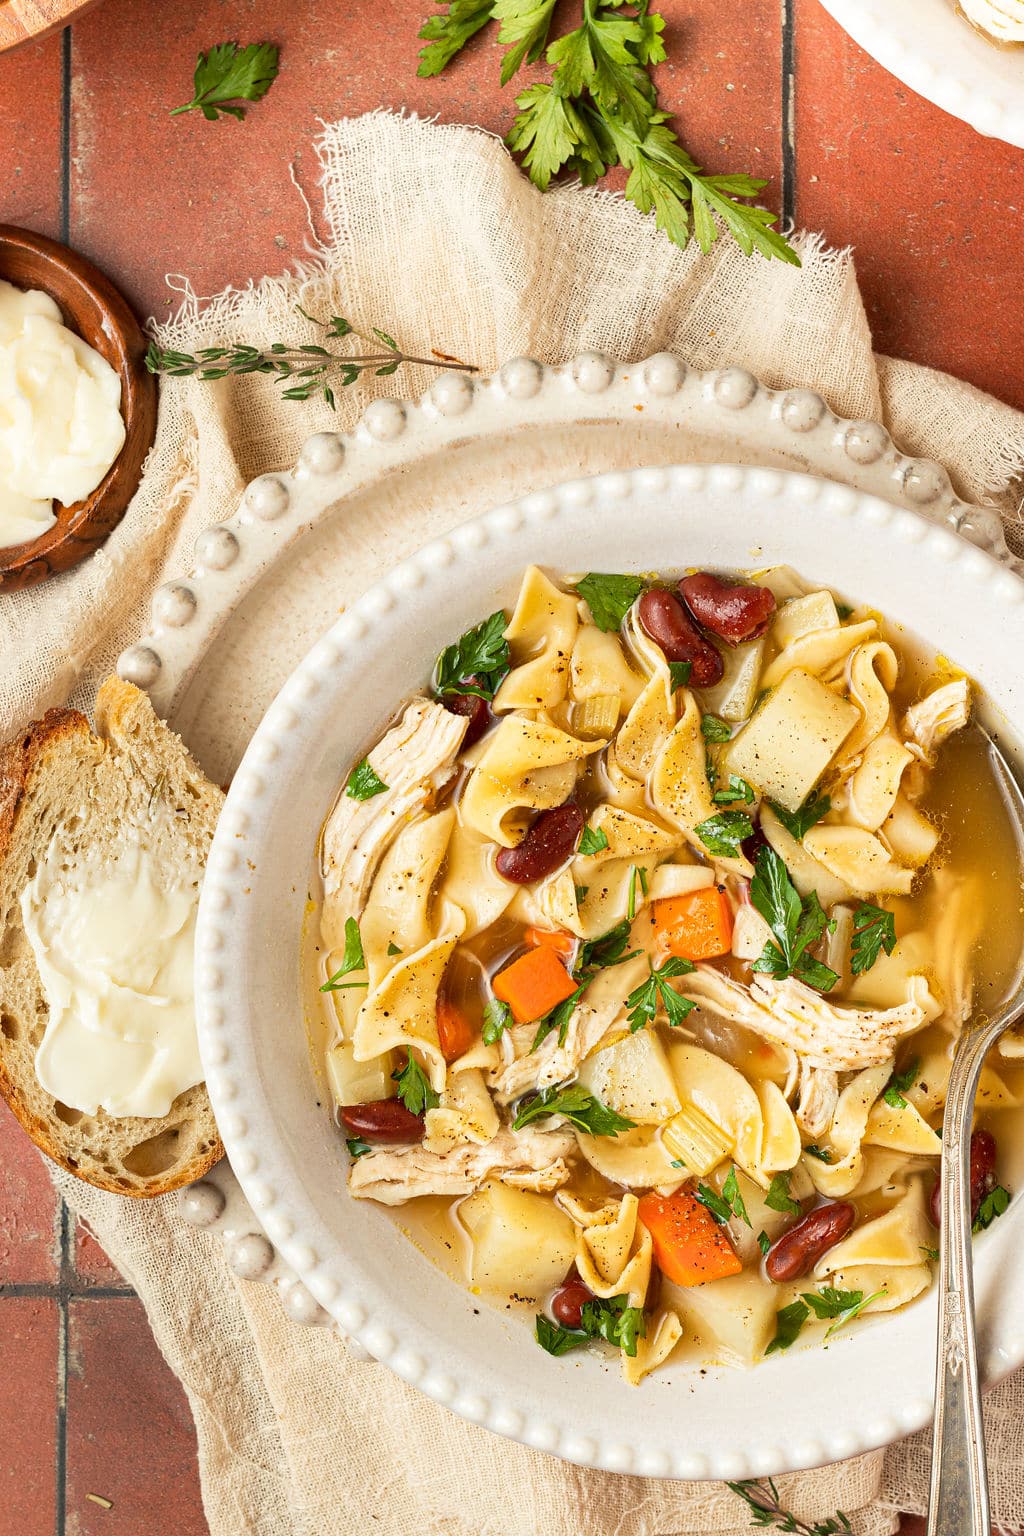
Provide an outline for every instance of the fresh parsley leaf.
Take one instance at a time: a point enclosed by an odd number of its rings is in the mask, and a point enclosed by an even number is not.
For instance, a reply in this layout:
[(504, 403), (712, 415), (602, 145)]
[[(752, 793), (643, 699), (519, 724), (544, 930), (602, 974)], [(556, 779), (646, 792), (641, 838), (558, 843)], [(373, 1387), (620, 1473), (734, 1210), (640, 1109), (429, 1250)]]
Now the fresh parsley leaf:
[(652, 967), (649, 977), (629, 994), (626, 1000), (627, 1016), (630, 1032), (635, 1032), (654, 1022), (659, 1003), (665, 1008), (669, 1025), (680, 1026), (696, 1004), (679, 995), (668, 983), (670, 978), (692, 973), (695, 968), (691, 961), (677, 957), (670, 957), (658, 968)]
[(576, 990), (541, 1018), (531, 1048), (531, 1053), (537, 1050), (549, 1034), (557, 1030), (559, 1046), (564, 1045), (572, 1015), (590, 978), (586, 979)]
[(853, 615), (854, 610), (851, 606), (841, 603), (836, 603), (837, 614), (842, 624)]
[(368, 1153), (372, 1150), (371, 1145), (361, 1138), (355, 1137), (353, 1138), (346, 1138), (346, 1144), (350, 1157), (355, 1160)]
[(403, 952), (400, 947), (392, 942), (389, 942), (386, 952), (388, 957), (394, 957), (402, 954)]
[(707, 1183), (699, 1182), (694, 1191), (694, 1196), (711, 1214), (719, 1224), (726, 1224), (733, 1213), (727, 1199), (715, 1192)]
[(606, 834), (603, 829), (594, 829), (587, 825), (583, 829), (578, 846), (577, 851), (580, 855), (588, 857), (603, 851), (609, 847), (609, 842)]
[(701, 733), (706, 741), (719, 743), (729, 741), (732, 734), (731, 727), (725, 722), (716, 716), (706, 713), (701, 720)]
[[(319, 988), (322, 993), (342, 989), (341, 978), (354, 971), (361, 971), (367, 968), (358, 923), (355, 918), (350, 917), (345, 920), (344, 930), (345, 940), (341, 967)], [(368, 985), (368, 983), (357, 983), (352, 985)]]
[(226, 42), (211, 48), (207, 54), (199, 53), (194, 74), (194, 96), (192, 101), (172, 110), (170, 115), (177, 115), (199, 109), (207, 120), (213, 121), (223, 114), (241, 120), (245, 114), (238, 101), (257, 101), (265, 95), (277, 76), (279, 65), (279, 50), (276, 45), (265, 42), (240, 47), (236, 42)]
[(1004, 1186), (998, 1186), (984, 1196), (973, 1224), (972, 1231), (976, 1234), (986, 1230), (996, 1218), (1002, 1215), (1009, 1206), (1011, 1199), (1009, 1191)]
[(854, 975), (859, 975), (873, 967), (883, 950), (887, 955), (891, 955), (897, 942), (894, 913), (865, 902), (857, 908), (853, 918), (853, 935), (851, 945), (851, 970)]
[(765, 1203), (770, 1209), (786, 1214), (801, 1215), (801, 1204), (791, 1196), (790, 1189), (790, 1175), (789, 1170), (775, 1174), (765, 1197)]
[(576, 584), (576, 589), (588, 604), (592, 616), (597, 627), (605, 632), (617, 630), (621, 625), (627, 613), (645, 587), (643, 577), (591, 572)]
[(776, 1332), (775, 1336), (765, 1351), (766, 1355), (788, 1348), (794, 1343), (810, 1314), (808, 1307), (803, 1301), (797, 1300), (778, 1312), (776, 1318)]
[(736, 1168), (734, 1164), (723, 1183), (722, 1190), (723, 1196), (728, 1202), (734, 1215), (745, 1223), (748, 1227), (752, 1226), (738, 1183)]
[(823, 1286), (818, 1292), (801, 1293), (801, 1297), (818, 1319), (834, 1319), (832, 1326), (826, 1331), (825, 1338), (829, 1338), (843, 1326), (858, 1315), (872, 1302), (887, 1294), (883, 1288), (866, 1296), (862, 1291), (842, 1291), (830, 1286)]
[(618, 1135), (621, 1131), (635, 1128), (635, 1122), (618, 1114), (602, 1103), (579, 1083), (566, 1086), (552, 1086), (528, 1097), (520, 1102), (513, 1123), (513, 1129), (518, 1130), (542, 1117), (562, 1115), (573, 1125), (591, 1135)]
[(586, 1335), (581, 1331), (570, 1331), (554, 1323), (543, 1314), (536, 1314), (535, 1330), (537, 1342), (551, 1355), (560, 1356), (586, 1342)]
[(637, 1352), (637, 1340), (646, 1334), (646, 1318), (643, 1309), (629, 1306), (627, 1295), (620, 1295), (606, 1299), (597, 1299), (586, 1302), (581, 1310), (581, 1329), (587, 1338), (602, 1338), (621, 1349), (627, 1356), (635, 1357)]
[(346, 783), (345, 792), (349, 797), (363, 801), (367, 800), (387, 791), (388, 787), (379, 777), (370, 765), (367, 758), (363, 758), (353, 769)]
[(634, 865), (631, 870), (628, 886), (627, 909), (627, 920), (631, 923), (635, 919), (637, 908), (637, 887), (639, 883), (642, 893), (646, 895), (646, 870)]
[(705, 772), (708, 783), (713, 792), (717, 782), (717, 770), (716, 765), (709, 750), (705, 750)]
[(580, 949), (574, 971), (575, 976), (591, 980), (598, 970), (615, 966), (636, 957), (640, 950), (626, 951), (631, 923), (627, 917), (598, 938), (584, 942)]
[(759, 850), (755, 863), (755, 874), (750, 885), (750, 900), (773, 933), (776, 942), (768, 942), (752, 968), (755, 973), (769, 974), (779, 979), (792, 975), (814, 988), (827, 992), (838, 980), (837, 974), (807, 952), (822, 936), (830, 923), (815, 892), (802, 900), (780, 856), (769, 846)]
[(412, 1055), (411, 1048), (407, 1047), (407, 1061), (404, 1067), (396, 1068), (392, 1073), (392, 1079), (398, 1084), (398, 1097), (411, 1113), (421, 1116), (428, 1109), (437, 1107), (440, 1101), (439, 1096), (432, 1086), (424, 1070)]
[(485, 1007), (483, 1016), (482, 1037), (484, 1043), (489, 1045), (497, 1042), (505, 1030), (513, 1025), (512, 1011), (508, 1004), (492, 996), (488, 1001)]
[(752, 803), (755, 797), (753, 788), (744, 778), (729, 774), (728, 787), (717, 789), (712, 797), (715, 804), (728, 804), (737, 802)]
[(585, 901), (589, 891), (589, 886), (574, 884), (574, 893), (578, 905)]
[(721, 812), (697, 825), (695, 829), (697, 835), (711, 854), (720, 857), (735, 857), (739, 856), (741, 843), (753, 834), (753, 826), (749, 816), (735, 811)]
[(505, 86), (524, 62), (533, 63), (539, 59), (544, 50), (557, 0), (493, 0), (493, 15), (501, 24), (498, 36), (498, 43), (510, 45), (502, 60), (500, 83)]
[(828, 1151), (813, 1144), (803, 1146), (803, 1153), (812, 1157), (826, 1164), (832, 1163), (832, 1156)]
[(581, 26), (553, 42), (547, 51), (547, 60), (555, 66), (555, 85), (565, 96), (578, 97), (589, 92), (605, 119), (613, 113), (639, 135), (645, 133), (656, 100), (653, 82), (632, 51), (632, 45), (654, 42), (642, 33), (638, 21), (623, 15), (609, 5), (600, 5), (587, 0)]
[(706, 1183), (698, 1183), (695, 1193), (695, 1198), (706, 1207), (719, 1223), (724, 1224), (733, 1216), (752, 1226), (738, 1183), (735, 1164), (723, 1182), (720, 1196)]
[(691, 661), (674, 662), (670, 661), (668, 665), (670, 677), (670, 685), (673, 691), (689, 684), (693, 665)]
[(771, 1240), (763, 1229), (758, 1234), (756, 1240), (762, 1256), (766, 1256), (772, 1247)]
[(779, 820), (795, 841), (801, 842), (808, 831), (821, 820), (831, 809), (831, 798), (826, 795), (819, 796), (817, 791), (812, 791), (796, 812), (790, 812), (775, 801), (769, 800), (769, 805)]
[(638, 867), (637, 872), (641, 889), (644, 896), (648, 896), (648, 883), (647, 872), (644, 867)]
[(472, 37), (490, 21), (495, 0), (451, 0), (446, 14), (432, 15), (423, 25), (418, 36), (429, 44), (420, 51), (417, 75), (423, 79), (439, 74)]
[(508, 643), (504, 636), (507, 620), (503, 610), (497, 610), (479, 624), (464, 633), (457, 642), (445, 648), (438, 658), (435, 670), (434, 690), (436, 694), (468, 694), (490, 701), (510, 669), (510, 655)]
[(506, 140), (510, 149), (521, 155), (523, 167), (539, 190), (546, 191), (553, 177), (564, 167), (575, 168), (586, 185), (604, 174), (607, 162), (595, 130), (598, 126), (583, 116), (575, 103), (548, 82), (537, 82), (515, 98), (519, 110)]
[(938, 1248), (930, 1247), (919, 1245), (922, 1253), (930, 1260), (934, 1262), (938, 1262), (940, 1257), (940, 1253)]
[(920, 1065), (920, 1059), (916, 1056), (902, 1072), (894, 1072), (891, 1076), (888, 1084), (882, 1096), (885, 1103), (893, 1109), (901, 1109), (907, 1107), (907, 1101), (904, 1095), (913, 1085), (916, 1079)]

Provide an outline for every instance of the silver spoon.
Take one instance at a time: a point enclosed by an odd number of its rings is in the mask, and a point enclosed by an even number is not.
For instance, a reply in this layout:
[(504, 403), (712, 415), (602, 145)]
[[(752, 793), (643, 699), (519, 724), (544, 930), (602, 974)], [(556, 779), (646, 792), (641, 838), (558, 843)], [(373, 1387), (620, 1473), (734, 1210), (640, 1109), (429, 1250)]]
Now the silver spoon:
[[(984, 1432), (976, 1348), (972, 1259), (972, 1219), (970, 1185), (970, 1146), (975, 1095), (985, 1056), (998, 1037), (1024, 1013), (1024, 985), (1019, 972), (1012, 997), (991, 1018), (981, 1014), (966, 1024), (955, 1048), (948, 1085), (943, 1125), (937, 1355), (930, 1497), (927, 1536), (991, 1536)], [(1005, 758), (986, 731), (974, 725), (984, 735), (1007, 806), (1018, 832), (1018, 847), (1024, 847), (1024, 794)]]

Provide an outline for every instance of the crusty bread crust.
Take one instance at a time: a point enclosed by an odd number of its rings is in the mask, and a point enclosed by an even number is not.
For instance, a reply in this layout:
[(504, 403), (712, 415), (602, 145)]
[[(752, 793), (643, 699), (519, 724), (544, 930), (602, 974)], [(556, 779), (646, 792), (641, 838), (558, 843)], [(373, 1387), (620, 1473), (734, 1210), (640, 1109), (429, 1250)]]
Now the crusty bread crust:
[(173, 870), (177, 858), (194, 868), (203, 868), (224, 795), (195, 766), (177, 736), (157, 720), (146, 694), (114, 677), (100, 688), (96, 703), (97, 734), (78, 711), (55, 708), (0, 750), (0, 1091), (33, 1141), (60, 1166), (96, 1187), (143, 1199), (170, 1192), (202, 1177), (223, 1154), (204, 1084), (180, 1094), (163, 1119), (83, 1114), (61, 1105), (41, 1088), (33, 1062), (48, 1019), (45, 997), (22, 922), (20, 895), (54, 837), (65, 837), (70, 812), (78, 820), (83, 848), (108, 843), (110, 853), (125, 835), (142, 843), (157, 835), (162, 865)]

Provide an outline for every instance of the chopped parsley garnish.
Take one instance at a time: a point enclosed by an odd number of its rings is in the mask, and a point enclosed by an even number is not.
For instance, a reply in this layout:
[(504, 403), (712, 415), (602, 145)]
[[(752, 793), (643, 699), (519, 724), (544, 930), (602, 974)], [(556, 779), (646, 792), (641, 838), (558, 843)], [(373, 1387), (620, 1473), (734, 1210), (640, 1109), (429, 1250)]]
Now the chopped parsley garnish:
[(670, 661), (668, 665), (670, 680), (670, 685), (673, 691), (688, 685), (690, 680), (693, 665), (691, 661), (674, 662)]
[(358, 1137), (346, 1138), (346, 1144), (349, 1154), (354, 1161), (373, 1150), (370, 1144)]
[(826, 795), (819, 796), (817, 791), (812, 791), (796, 812), (791, 812), (771, 799), (768, 803), (779, 820), (795, 841), (801, 842), (808, 831), (828, 814), (831, 809), (831, 798)]
[(885, 1103), (893, 1109), (901, 1109), (907, 1107), (908, 1100), (903, 1096), (913, 1085), (916, 1079), (920, 1065), (920, 1059), (916, 1056), (902, 1072), (893, 1072), (882, 1096)]
[(346, 783), (345, 792), (351, 798), (364, 801), (386, 791), (389, 787), (380, 779), (365, 757), (353, 769)]
[(562, 1115), (573, 1125), (591, 1135), (618, 1135), (621, 1131), (635, 1128), (635, 1122), (618, 1114), (598, 1100), (579, 1083), (566, 1086), (553, 1086), (531, 1095), (520, 1102), (513, 1123), (513, 1130), (518, 1130), (542, 1117)]
[(638, 576), (590, 572), (576, 584), (576, 589), (587, 603), (596, 626), (605, 632), (618, 630), (627, 613), (646, 585), (644, 579)]
[(888, 956), (892, 954), (897, 941), (894, 913), (865, 902), (858, 907), (853, 918), (853, 934), (851, 946), (851, 970), (854, 975), (859, 975), (873, 967), (883, 949)]
[(354, 971), (360, 971), (367, 968), (358, 923), (355, 918), (350, 917), (345, 920), (344, 930), (345, 940), (342, 963), (338, 970), (319, 988), (320, 992), (326, 992), (353, 987), (368, 986), (367, 982), (344, 983), (340, 979)]
[(756, 1240), (762, 1256), (766, 1256), (772, 1247), (771, 1240), (763, 1229), (758, 1234)]
[(398, 1084), (398, 1097), (411, 1113), (421, 1116), (428, 1109), (437, 1107), (440, 1101), (439, 1096), (430, 1083), (429, 1079), (423, 1069), (413, 1056), (411, 1048), (407, 1047), (407, 1061), (405, 1065), (392, 1071), (392, 1079)]
[(811, 1313), (803, 1301), (797, 1300), (779, 1311), (776, 1316), (776, 1335), (765, 1350), (766, 1355), (789, 1348), (795, 1341)]
[(588, 857), (595, 855), (609, 847), (609, 842), (604, 829), (593, 829), (588, 825), (583, 828), (577, 850), (580, 855)]
[(590, 978), (586, 979), (574, 992), (560, 1002), (539, 1020), (537, 1030), (531, 1048), (531, 1053), (535, 1051), (551, 1033), (557, 1030), (559, 1047), (564, 1045), (572, 1015)]
[(715, 804), (730, 804), (739, 801), (746, 803), (752, 803), (755, 797), (753, 788), (744, 778), (729, 774), (728, 787), (718, 788), (712, 797)]
[(711, 854), (720, 857), (737, 857), (740, 853), (740, 844), (753, 834), (753, 825), (748, 815), (735, 811), (724, 811), (696, 825), (695, 832)]
[(585, 901), (589, 891), (589, 886), (577, 884), (574, 887), (574, 892), (577, 904), (578, 905)]
[(819, 940), (830, 924), (815, 892), (802, 900), (793, 884), (783, 861), (771, 847), (763, 847), (758, 854), (750, 890), (750, 901), (769, 926), (776, 940), (767, 942), (764, 950), (752, 967), (755, 973), (769, 974), (779, 979), (792, 975), (808, 985), (822, 991), (828, 991), (839, 979), (835, 972), (808, 953), (809, 947)]
[(679, 1027), (695, 1006), (694, 1002), (680, 996), (668, 983), (670, 978), (691, 973), (696, 969), (691, 961), (677, 957), (669, 957), (661, 967), (652, 967), (649, 977), (628, 995), (626, 1002), (630, 1032), (634, 1033), (654, 1021), (660, 1001), (665, 1010), (670, 1025)]
[(400, 956), (403, 952), (400, 947), (392, 942), (389, 942), (386, 953), (388, 957)]
[(695, 1193), (695, 1198), (706, 1207), (719, 1224), (725, 1224), (733, 1215), (749, 1226), (752, 1226), (738, 1183), (735, 1164), (723, 1182), (720, 1196), (706, 1183), (698, 1183)]
[(513, 1025), (513, 1017), (511, 1009), (507, 1003), (492, 997), (486, 1004), (483, 1015), (482, 1038), (484, 1043), (489, 1045), (497, 1042), (505, 1030)]
[(843, 623), (852, 616), (854, 609), (847, 604), (837, 603), (836, 608), (837, 614), (841, 623)]
[(801, 1214), (801, 1205), (790, 1193), (790, 1175), (789, 1170), (775, 1174), (765, 1197), (765, 1204), (771, 1209), (781, 1213), (797, 1215)]
[(507, 620), (504, 611), (498, 610), (476, 626), (465, 632), (456, 643), (447, 647), (438, 658), (435, 671), (434, 690), (436, 694), (468, 694), (490, 701), (510, 669), (510, 653), (508, 643), (504, 636)]
[(1011, 1199), (1009, 1191), (1004, 1186), (998, 1186), (984, 1196), (973, 1224), (972, 1231), (976, 1234), (986, 1230), (996, 1218), (1002, 1215), (1009, 1206)]
[(888, 1294), (883, 1288), (865, 1296), (863, 1291), (842, 1291), (830, 1286), (822, 1286), (818, 1292), (801, 1293), (801, 1298), (819, 1320), (833, 1319), (832, 1326), (826, 1331), (825, 1338), (829, 1338), (843, 1326), (858, 1315), (872, 1302)]
[(591, 1339), (601, 1338), (618, 1347), (628, 1356), (636, 1357), (638, 1339), (646, 1334), (646, 1317), (643, 1309), (629, 1306), (627, 1294), (606, 1299), (596, 1299), (586, 1302), (581, 1311), (581, 1325), (579, 1329), (568, 1329), (554, 1323), (543, 1314), (538, 1314), (536, 1320), (536, 1340), (548, 1353), (559, 1356)]
[(617, 965), (636, 957), (642, 951), (636, 950), (626, 952), (631, 923), (627, 917), (602, 935), (581, 945), (571, 974), (579, 984), (574, 992), (541, 1018), (531, 1049), (535, 1051), (549, 1034), (557, 1029), (560, 1045), (564, 1044), (572, 1014), (584, 991), (600, 970)]
[(701, 732), (706, 741), (719, 743), (731, 740), (732, 730), (728, 724), (716, 716), (706, 713), (701, 719)]
[(930, 1260), (934, 1262), (938, 1262), (940, 1257), (940, 1253), (938, 1248), (930, 1247), (919, 1245), (922, 1253)]
[(639, 882), (643, 895), (647, 893), (646, 870), (634, 865), (631, 869), (628, 887), (627, 914), (627, 921), (632, 923), (636, 915), (637, 905), (637, 886)]
[(813, 1158), (826, 1164), (831, 1164), (832, 1157), (829, 1151), (813, 1144), (803, 1146), (804, 1154)]

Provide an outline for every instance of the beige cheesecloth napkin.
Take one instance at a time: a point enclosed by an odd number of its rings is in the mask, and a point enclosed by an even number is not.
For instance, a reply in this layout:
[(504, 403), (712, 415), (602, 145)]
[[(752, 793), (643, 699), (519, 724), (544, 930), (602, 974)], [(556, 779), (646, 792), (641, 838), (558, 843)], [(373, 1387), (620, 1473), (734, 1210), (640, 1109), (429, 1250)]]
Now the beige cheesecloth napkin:
[[(802, 236), (803, 270), (743, 257), (723, 239), (709, 257), (677, 250), (619, 197), (569, 186), (542, 197), (516, 170), (498, 141), (476, 131), (377, 114), (326, 128), (319, 145), (323, 169), (324, 241), (306, 272), (198, 304), (191, 295), (161, 339), (186, 350), (215, 341), (310, 340), (292, 305), (386, 327), (410, 350), (438, 349), (491, 369), (517, 353), (557, 362), (591, 347), (630, 361), (669, 348), (700, 367), (742, 363), (769, 383), (811, 385), (842, 415), (882, 419), (904, 450), (945, 461), (961, 492), (1015, 516), (1014, 478), (1024, 466), (1024, 417), (954, 379), (874, 354), (851, 258)], [(273, 1292), (233, 1277), (216, 1239), (185, 1226), (171, 1197), (147, 1204), (118, 1199), (61, 1176), (59, 1186), (142, 1297), (159, 1344), (187, 1390), (196, 1420), (206, 1510), (213, 1536), (592, 1536), (657, 1536), (748, 1530), (748, 1512), (723, 1485), (671, 1483), (587, 1472), (470, 1426), (416, 1394), (376, 1363), (354, 1361), (333, 1334), (288, 1323)], [(418, 393), (430, 375), (412, 371), (340, 392), (337, 418), (321, 403), (281, 405), (276, 388), (261, 378), (164, 384), (158, 441), (130, 513), (102, 550), (73, 573), (0, 601), (0, 727), (5, 735), (41, 709), (70, 697), (87, 706), (97, 680), (144, 627), (153, 586), (188, 569), (197, 532), (231, 512), (242, 485), (257, 473), (291, 464), (308, 433), (338, 423), (350, 427), (373, 393)], [(899, 1509), (922, 1510), (926, 1497), (927, 1445), (918, 1435), (894, 1448), (780, 1481), (786, 1504), (811, 1522), (844, 1508), (860, 1536), (891, 1532)], [(1024, 1528), (1024, 1373), (998, 1387), (987, 1399), (994, 1514), (1005, 1529)]]

